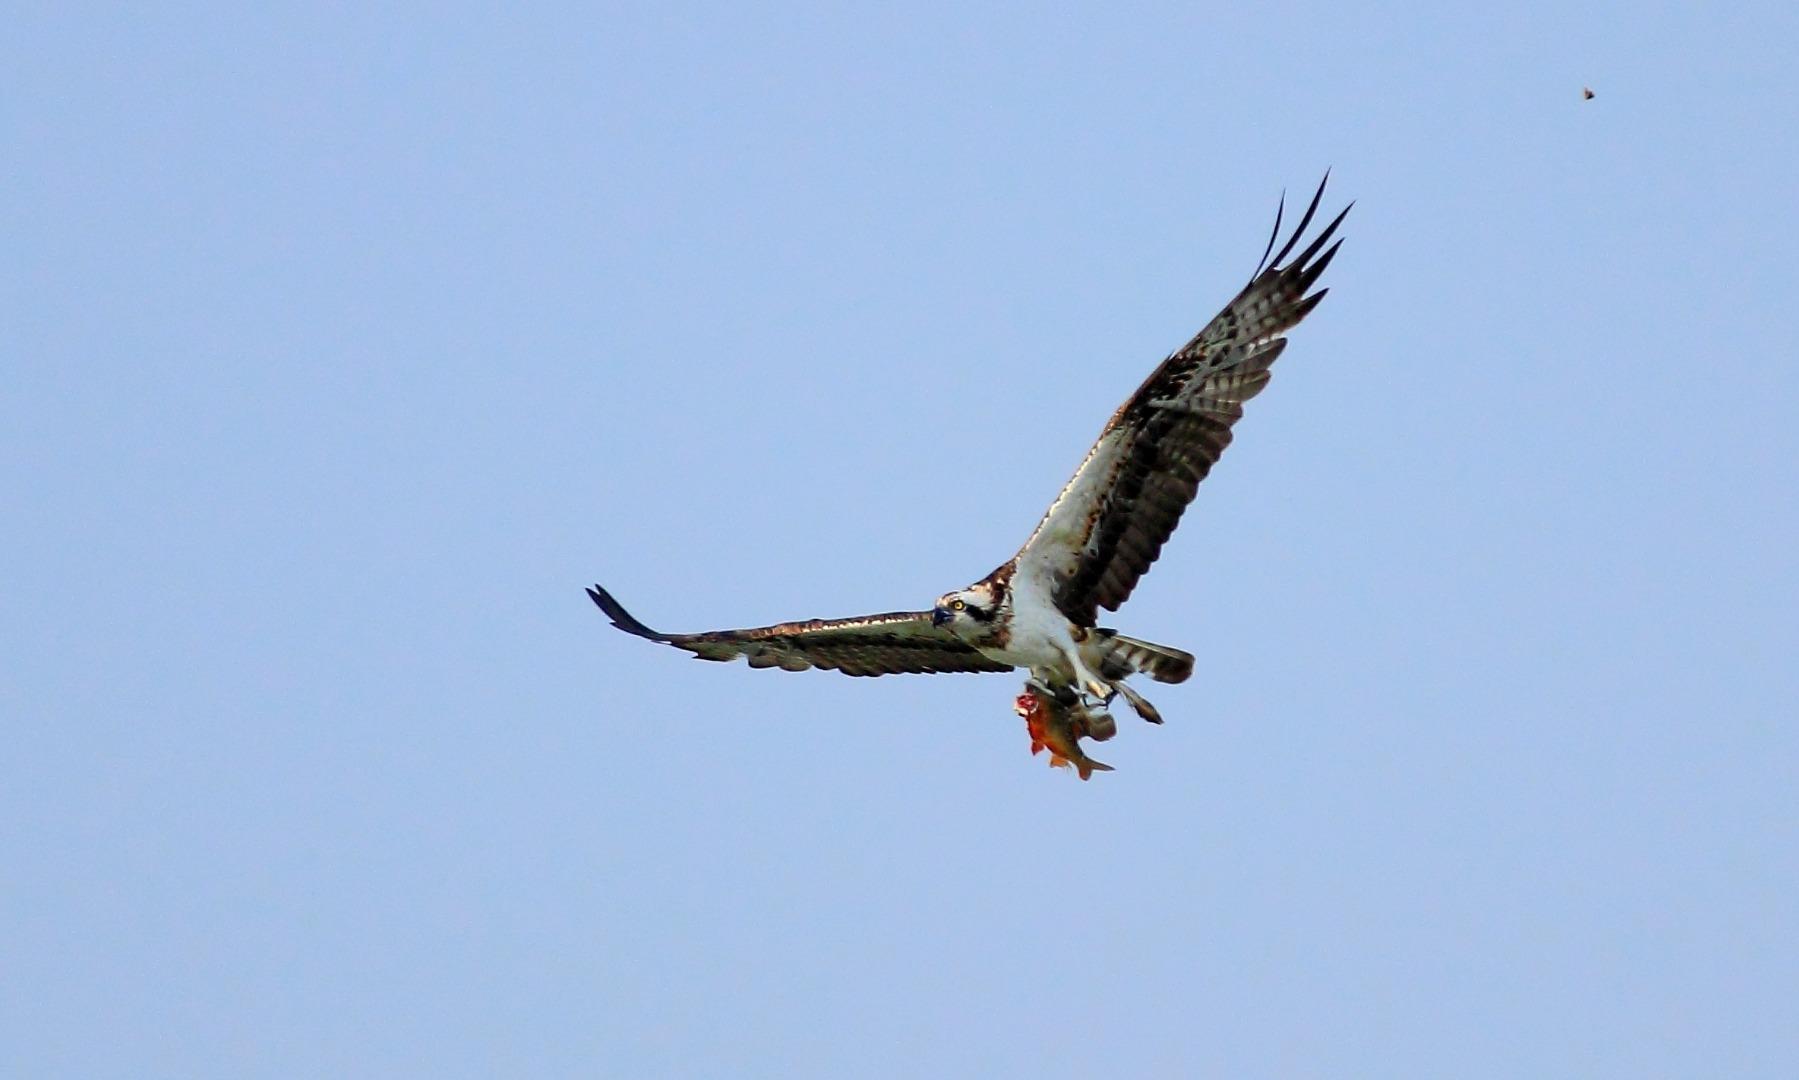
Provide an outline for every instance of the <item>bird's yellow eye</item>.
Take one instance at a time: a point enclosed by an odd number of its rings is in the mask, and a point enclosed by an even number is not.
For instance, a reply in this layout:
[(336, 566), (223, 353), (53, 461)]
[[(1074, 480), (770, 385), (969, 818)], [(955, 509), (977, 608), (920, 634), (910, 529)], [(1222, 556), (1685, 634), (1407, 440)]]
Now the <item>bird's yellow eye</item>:
[(966, 604), (962, 599), (957, 599), (952, 601), (950, 606), (953, 611), (961, 611), (966, 608)]

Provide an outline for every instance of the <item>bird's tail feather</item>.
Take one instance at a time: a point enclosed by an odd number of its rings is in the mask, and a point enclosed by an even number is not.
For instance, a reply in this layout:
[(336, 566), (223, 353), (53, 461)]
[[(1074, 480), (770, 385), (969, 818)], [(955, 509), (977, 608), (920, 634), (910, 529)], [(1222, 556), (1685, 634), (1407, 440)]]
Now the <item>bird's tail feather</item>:
[[(1191, 675), (1196, 660), (1191, 654), (1171, 647), (1148, 642), (1111, 631), (1100, 631), (1110, 635), (1108, 642), (1109, 649), (1101, 676), (1115, 679), (1131, 673), (1142, 673), (1159, 682), (1172, 684), (1183, 682)], [(1109, 669), (1118, 668), (1116, 675)]]

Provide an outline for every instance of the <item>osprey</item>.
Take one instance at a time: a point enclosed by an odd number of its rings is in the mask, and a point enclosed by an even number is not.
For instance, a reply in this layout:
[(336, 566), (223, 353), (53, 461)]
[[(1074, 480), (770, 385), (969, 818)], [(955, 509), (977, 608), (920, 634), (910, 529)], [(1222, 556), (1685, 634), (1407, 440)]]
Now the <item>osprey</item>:
[(1017, 707), (1032, 732), (1033, 748), (1052, 745), (1052, 763), (1085, 762), (1080, 775), (1108, 767), (1079, 756), (1078, 738), (1106, 740), (1117, 730), (1105, 707), (1120, 694), (1144, 720), (1161, 724), (1160, 713), (1124, 680), (1138, 673), (1163, 683), (1181, 683), (1193, 672), (1193, 655), (1096, 626), (1099, 609), (1118, 610), (1159, 554), (1202, 481), (1229, 443), (1245, 402), (1261, 391), (1287, 342), (1284, 334), (1311, 311), (1329, 290), (1310, 291), (1342, 244), (1329, 242), (1350, 209), (1346, 206), (1296, 257), (1286, 261), (1313, 221), (1328, 181), (1328, 173), (1292, 235), (1277, 253), (1284, 197), (1267, 246), (1248, 285), (1193, 339), (1166, 358), (1112, 416), (1081, 464), (1019, 551), (984, 579), (941, 596), (930, 610), (894, 612), (842, 619), (789, 622), (749, 629), (667, 635), (647, 628), (597, 584), (587, 590), (594, 603), (623, 631), (688, 651), (701, 660), (728, 661), (742, 656), (754, 668), (832, 669), (854, 676), (950, 672), (1029, 672)]

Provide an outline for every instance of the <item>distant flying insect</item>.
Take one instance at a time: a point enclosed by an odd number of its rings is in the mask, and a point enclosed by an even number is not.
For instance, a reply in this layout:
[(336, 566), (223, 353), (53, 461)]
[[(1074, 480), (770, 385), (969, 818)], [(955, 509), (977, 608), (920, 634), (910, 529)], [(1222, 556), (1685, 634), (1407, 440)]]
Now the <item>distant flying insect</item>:
[(1281, 228), (1281, 212), (1252, 281), (1197, 336), (1165, 359), (1113, 416), (1021, 550), (974, 585), (942, 595), (932, 609), (686, 634), (664, 634), (645, 627), (596, 583), (587, 593), (619, 630), (691, 652), (698, 659), (728, 661), (743, 656), (753, 668), (832, 669), (851, 675), (1029, 670), (1030, 677), (1018, 702), (1036, 746), (1077, 767), (1083, 779), (1103, 766), (1080, 753), (1079, 738), (1107, 739), (1116, 728), (1105, 708), (1119, 694), (1147, 721), (1161, 723), (1159, 712), (1123, 680), (1137, 673), (1163, 683), (1182, 683), (1193, 671), (1193, 655), (1095, 626), (1099, 609), (1118, 610), (1157, 557), (1204, 479), (1229, 443), (1245, 403), (1263, 389), (1292, 329), (1322, 300), (1328, 290), (1311, 291), (1342, 243), (1328, 244), (1349, 211), (1347, 206), (1290, 262), (1284, 262), (1311, 225), (1326, 188), (1322, 182), (1295, 231), (1271, 259)]
[(1592, 100), (1596, 96), (1593, 90), (1589, 88), (1583, 87), (1583, 100)]

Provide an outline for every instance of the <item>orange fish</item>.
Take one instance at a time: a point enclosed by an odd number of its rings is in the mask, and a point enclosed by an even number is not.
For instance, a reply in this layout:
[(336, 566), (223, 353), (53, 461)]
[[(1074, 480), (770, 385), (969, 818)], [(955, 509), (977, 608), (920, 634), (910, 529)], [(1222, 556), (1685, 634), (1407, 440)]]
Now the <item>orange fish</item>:
[(1079, 739), (1086, 736), (1101, 742), (1115, 734), (1116, 726), (1109, 714), (1088, 712), (1081, 704), (1071, 688), (1056, 694), (1049, 693), (1032, 682), (1027, 682), (1025, 689), (1015, 701), (1015, 711), (1025, 720), (1032, 744), (1031, 753), (1036, 754), (1049, 749), (1051, 767), (1074, 767), (1082, 781), (1088, 780), (1094, 771), (1113, 771), (1111, 766), (1088, 757), (1080, 748)]

